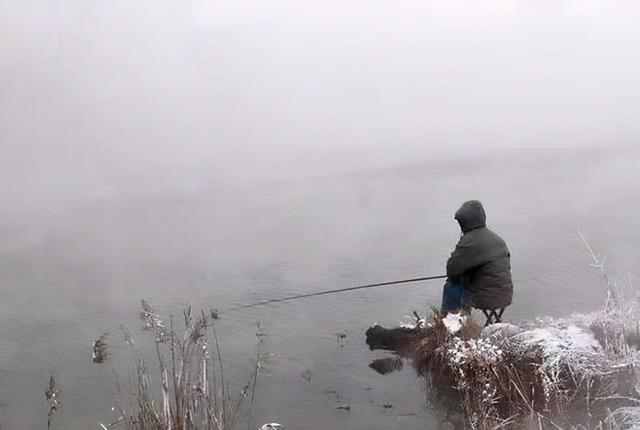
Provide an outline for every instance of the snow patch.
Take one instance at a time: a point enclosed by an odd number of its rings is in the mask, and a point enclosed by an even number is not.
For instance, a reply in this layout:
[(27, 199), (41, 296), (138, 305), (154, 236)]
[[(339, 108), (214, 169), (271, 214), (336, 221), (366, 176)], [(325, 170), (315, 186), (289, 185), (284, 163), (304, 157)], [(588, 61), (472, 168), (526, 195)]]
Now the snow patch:
[(576, 325), (568, 325), (565, 327), (552, 327), (538, 328), (525, 331), (512, 338), (528, 346), (539, 346), (544, 352), (546, 356), (557, 356), (566, 353), (580, 354), (581, 353), (589, 355), (594, 354), (603, 354), (602, 348), (590, 330), (581, 328)]
[(467, 318), (458, 314), (449, 313), (446, 317), (441, 320), (449, 332), (453, 334), (457, 333), (462, 327)]

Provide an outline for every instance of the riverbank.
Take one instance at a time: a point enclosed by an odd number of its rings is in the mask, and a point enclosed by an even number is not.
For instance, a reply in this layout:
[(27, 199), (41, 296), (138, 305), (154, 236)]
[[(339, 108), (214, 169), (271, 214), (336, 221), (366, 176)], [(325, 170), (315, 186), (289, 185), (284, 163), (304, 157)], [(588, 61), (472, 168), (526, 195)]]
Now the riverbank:
[[(576, 314), (563, 318), (542, 318), (515, 324), (499, 323), (481, 329), (470, 317), (451, 314), (444, 318), (436, 309), (428, 318), (417, 320), (413, 325), (388, 329), (375, 325), (367, 331), (367, 342), (372, 349), (386, 349), (411, 362), (418, 374), (427, 380), (432, 396), (453, 399), (469, 428), (490, 429), (507, 427), (524, 428), (533, 425), (537, 428), (629, 429), (640, 423), (640, 398), (638, 366), (640, 362), (638, 320), (638, 302), (634, 296), (626, 297), (618, 290), (615, 295), (609, 295), (601, 311), (585, 314)], [(382, 374), (394, 370), (380, 367), (381, 359), (377, 358), (371, 366)], [(398, 357), (389, 357), (385, 360), (397, 361)]]

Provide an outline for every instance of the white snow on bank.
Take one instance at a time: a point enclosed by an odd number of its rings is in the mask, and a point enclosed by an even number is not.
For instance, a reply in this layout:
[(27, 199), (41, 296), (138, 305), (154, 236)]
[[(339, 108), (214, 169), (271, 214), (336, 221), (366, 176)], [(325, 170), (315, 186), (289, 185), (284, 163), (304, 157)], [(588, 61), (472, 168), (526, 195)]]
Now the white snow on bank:
[(588, 355), (597, 354), (603, 354), (602, 348), (590, 330), (581, 328), (576, 325), (568, 325), (565, 327), (551, 327), (539, 328), (528, 330), (514, 336), (512, 339), (528, 346), (537, 346), (541, 348), (545, 357), (556, 356), (570, 351), (575, 354), (584, 354)]
[(424, 327), (429, 326), (429, 325), (426, 320), (427, 319), (422, 318), (417, 320), (414, 317), (412, 321), (408, 315), (405, 320), (406, 321), (400, 322), (400, 327), (403, 328), (408, 329), (412, 329)]
[(505, 340), (510, 338), (523, 332), (524, 331), (521, 327), (508, 323), (494, 323), (483, 328), (480, 336), (484, 339), (492, 339), (498, 341)]
[(449, 313), (446, 317), (442, 319), (442, 321), (449, 332), (453, 334), (459, 332), (466, 320), (466, 317), (456, 314)]
[(599, 342), (595, 338), (593, 334), (590, 330), (583, 329), (575, 325), (569, 325), (566, 330), (567, 338), (572, 348), (587, 351), (598, 353), (603, 353), (602, 348)]

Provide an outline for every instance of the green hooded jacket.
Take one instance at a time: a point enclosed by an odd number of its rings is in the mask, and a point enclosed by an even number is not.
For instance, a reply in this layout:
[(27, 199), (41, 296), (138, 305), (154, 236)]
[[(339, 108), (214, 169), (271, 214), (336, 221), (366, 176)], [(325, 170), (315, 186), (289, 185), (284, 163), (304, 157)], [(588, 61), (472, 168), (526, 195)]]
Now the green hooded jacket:
[(454, 282), (463, 281), (463, 285), (470, 291), (473, 306), (478, 308), (493, 309), (505, 307), (511, 304), (513, 291), (510, 262), (510, 252), (502, 238), (485, 226), (486, 216), (481, 203), (475, 200), (465, 202), (455, 214), (455, 218), (461, 227), (463, 234), (447, 262), (447, 276)]

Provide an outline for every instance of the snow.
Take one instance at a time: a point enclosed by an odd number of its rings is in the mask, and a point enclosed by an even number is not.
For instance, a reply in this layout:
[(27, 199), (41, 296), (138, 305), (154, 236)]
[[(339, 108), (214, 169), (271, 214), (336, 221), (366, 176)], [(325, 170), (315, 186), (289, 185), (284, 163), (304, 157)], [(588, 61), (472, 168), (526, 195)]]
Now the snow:
[(494, 323), (483, 328), (480, 336), (484, 339), (493, 339), (499, 341), (508, 339), (525, 331), (520, 327), (512, 324), (506, 323)]
[(472, 339), (465, 341), (457, 337), (455, 337), (448, 351), (450, 360), (454, 366), (462, 364), (470, 359), (481, 360), (487, 363), (494, 362), (502, 357), (503, 351), (489, 340), (481, 339)]
[(527, 346), (539, 346), (543, 351), (545, 356), (556, 356), (565, 353), (571, 352), (575, 354), (603, 354), (602, 348), (590, 330), (582, 328), (572, 324), (565, 327), (555, 327), (553, 326), (528, 330), (514, 336), (513, 340), (517, 341)]
[(570, 347), (577, 350), (581, 350), (593, 352), (602, 352), (602, 348), (598, 341), (595, 338), (592, 332), (581, 328), (575, 325), (569, 325), (566, 330), (567, 337), (570, 343)]
[(413, 318), (413, 320), (408, 320), (411, 318), (407, 316), (405, 321), (404, 322), (400, 322), (400, 327), (402, 328), (409, 329), (413, 329), (428, 326), (428, 325), (427, 321), (423, 318), (416, 320), (416, 318)]
[(275, 430), (283, 428), (281, 424), (277, 423), (268, 423), (263, 425), (257, 430)]
[(446, 317), (442, 319), (442, 321), (449, 332), (453, 334), (457, 333), (461, 328), (467, 317), (461, 316), (458, 314), (449, 313)]

